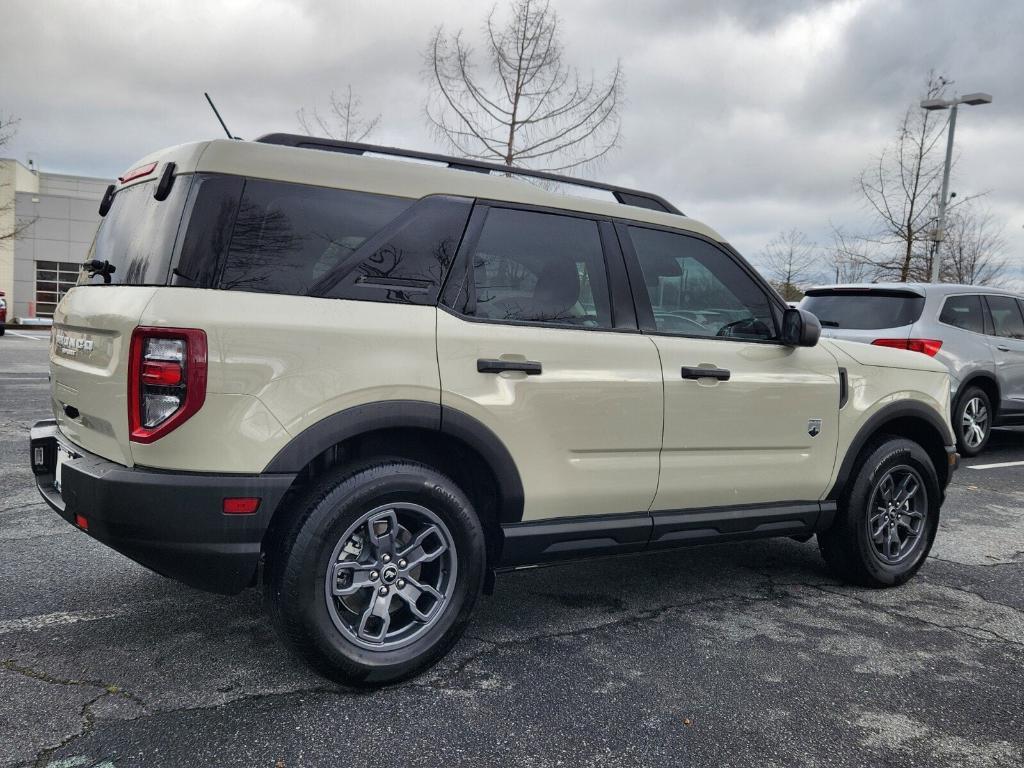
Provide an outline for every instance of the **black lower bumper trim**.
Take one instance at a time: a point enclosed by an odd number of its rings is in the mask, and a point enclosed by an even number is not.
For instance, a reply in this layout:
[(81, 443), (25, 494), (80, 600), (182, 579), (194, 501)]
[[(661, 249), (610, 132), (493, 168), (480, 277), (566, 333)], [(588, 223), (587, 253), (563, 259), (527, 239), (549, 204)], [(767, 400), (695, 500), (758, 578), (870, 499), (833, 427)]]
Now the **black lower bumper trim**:
[[(240, 591), (252, 582), (258, 565), (262, 540), (270, 519), (294, 478), (292, 474), (219, 475), (130, 468), (89, 453), (65, 440), (53, 420), (39, 422), (31, 429), (31, 458), (38, 489), (44, 500), (69, 523), (76, 524), (77, 515), (84, 517), (89, 535), (152, 570), (200, 589), (229, 594)], [(255, 514), (229, 515), (222, 512), (224, 497), (258, 497), (262, 500)], [(76, 457), (62, 465), (60, 489), (54, 485), (58, 443)]]

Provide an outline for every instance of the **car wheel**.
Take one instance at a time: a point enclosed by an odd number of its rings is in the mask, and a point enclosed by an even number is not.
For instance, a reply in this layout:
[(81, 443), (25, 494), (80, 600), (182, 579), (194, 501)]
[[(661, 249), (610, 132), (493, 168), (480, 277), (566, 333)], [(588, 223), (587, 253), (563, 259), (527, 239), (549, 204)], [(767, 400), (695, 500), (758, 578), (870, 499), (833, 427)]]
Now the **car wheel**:
[(956, 429), (956, 438), (958, 450), (964, 456), (975, 456), (983, 450), (990, 437), (992, 421), (992, 407), (988, 396), (985, 391), (977, 387), (969, 387), (959, 398), (953, 416), (953, 423)]
[(938, 479), (931, 459), (921, 446), (904, 438), (886, 437), (871, 444), (865, 451), (854, 476), (839, 501), (839, 512), (833, 528), (818, 534), (819, 547), (832, 572), (845, 581), (862, 586), (887, 587), (905, 583), (921, 567), (930, 551), (938, 525), (940, 498)]
[(413, 676), (442, 657), (459, 638), (481, 593), (485, 572), (485, 541), (482, 526), (469, 500), (450, 479), (423, 465), (389, 460), (354, 472), (338, 472), (324, 481), (296, 505), (295, 516), (271, 553), (266, 589), (271, 615), (286, 644), (316, 669), (339, 682), (360, 687), (392, 683)]

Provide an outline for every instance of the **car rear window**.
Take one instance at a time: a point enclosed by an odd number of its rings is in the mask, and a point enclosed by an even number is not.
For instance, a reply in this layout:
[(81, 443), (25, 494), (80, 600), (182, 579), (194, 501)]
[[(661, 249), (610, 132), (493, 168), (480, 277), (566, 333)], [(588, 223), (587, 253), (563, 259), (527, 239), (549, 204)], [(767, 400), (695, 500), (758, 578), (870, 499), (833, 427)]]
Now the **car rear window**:
[(800, 306), (818, 317), (823, 327), (871, 330), (911, 325), (919, 319), (924, 305), (924, 298), (915, 294), (897, 291), (836, 291), (808, 292)]
[[(163, 285), (167, 283), (173, 248), (182, 216), (184, 204), (192, 177), (186, 174), (176, 178), (167, 198), (159, 202), (154, 197), (157, 181), (152, 180), (122, 188), (114, 196), (110, 209), (101, 221), (87, 259), (109, 262), (115, 269), (110, 275), (112, 284), (133, 285)], [(79, 278), (79, 284), (103, 283), (101, 277), (90, 278), (84, 270)]]
[(961, 295), (948, 297), (945, 302), (939, 318), (939, 322), (958, 328), (979, 333), (985, 333), (984, 313), (979, 295)]

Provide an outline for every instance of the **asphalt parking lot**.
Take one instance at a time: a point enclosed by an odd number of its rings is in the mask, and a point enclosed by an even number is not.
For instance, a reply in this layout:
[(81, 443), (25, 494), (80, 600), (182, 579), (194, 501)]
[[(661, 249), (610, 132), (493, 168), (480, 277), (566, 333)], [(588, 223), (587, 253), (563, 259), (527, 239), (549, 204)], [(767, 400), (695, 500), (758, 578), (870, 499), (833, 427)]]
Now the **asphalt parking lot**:
[[(900, 590), (874, 591), (844, 587), (827, 575), (814, 543), (774, 540), (518, 572), (500, 578), (495, 596), (484, 599), (466, 636), (443, 662), (413, 682), (371, 693), (346, 691), (314, 675), (288, 656), (265, 620), (256, 591), (231, 598), (197, 592), (145, 570), (65, 524), (38, 499), (27, 463), (27, 428), (48, 413), (44, 334), (7, 332), (0, 350), (0, 764), (18, 766), (282, 766), (595, 765), (622, 766), (1021, 766), (1024, 760), (1024, 432), (998, 431), (988, 452), (958, 472), (951, 487), (933, 555), (916, 579)], [(973, 470), (970, 466), (1016, 461), (1023, 465)]]

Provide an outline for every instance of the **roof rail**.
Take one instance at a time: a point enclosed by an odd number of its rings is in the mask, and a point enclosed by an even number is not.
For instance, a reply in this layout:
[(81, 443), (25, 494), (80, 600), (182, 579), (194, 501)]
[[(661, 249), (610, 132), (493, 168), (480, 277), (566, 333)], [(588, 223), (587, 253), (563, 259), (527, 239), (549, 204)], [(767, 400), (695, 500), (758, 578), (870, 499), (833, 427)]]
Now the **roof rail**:
[(655, 194), (549, 172), (508, 166), (477, 160), (385, 146), (283, 133), (272, 133), (257, 138), (255, 142), (360, 155), (372, 153), (430, 161), (444, 164), (449, 168), (488, 174), (492, 172), (542, 179), (571, 185), (603, 190), (611, 193), (618, 203), (654, 210), (683, 215), (677, 208), (663, 198)]

